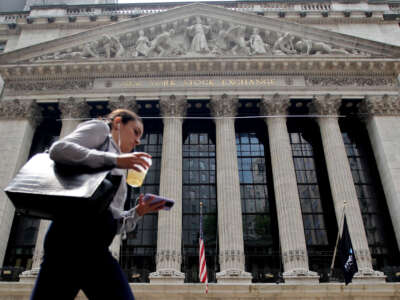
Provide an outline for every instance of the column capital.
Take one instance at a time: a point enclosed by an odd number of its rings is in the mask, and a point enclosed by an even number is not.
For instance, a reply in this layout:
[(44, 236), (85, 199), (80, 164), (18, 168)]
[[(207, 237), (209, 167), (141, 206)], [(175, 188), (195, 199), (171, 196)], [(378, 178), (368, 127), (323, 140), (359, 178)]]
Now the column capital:
[(160, 97), (159, 104), (160, 102), (160, 107), (161, 115), (165, 117), (183, 117), (186, 115), (187, 105), (186, 96), (181, 96), (171, 95), (169, 96), (164, 96)]
[(61, 112), (61, 118), (64, 119), (75, 119), (85, 118), (89, 116), (90, 107), (87, 103), (84, 98), (77, 98), (71, 97), (67, 99), (63, 99), (59, 100), (59, 108)]
[(138, 112), (138, 105), (136, 101), (136, 97), (134, 96), (127, 96), (121, 95), (117, 97), (109, 97), (108, 106), (108, 108), (112, 111), (118, 109), (127, 109), (132, 111), (136, 113)]
[(264, 95), (260, 103), (260, 110), (262, 115), (287, 115), (288, 110), (290, 103), (290, 97), (288, 96), (283, 96), (277, 93), (273, 95)]
[(40, 123), (42, 119), (42, 114), (41, 109), (35, 100), (23, 100), (16, 99), (12, 100), (4, 100), (0, 102), (0, 119), (14, 120), (17, 119), (27, 119), (34, 127)]
[(315, 95), (312, 102), (316, 113), (320, 115), (338, 115), (340, 106), (341, 104), (342, 96), (335, 96), (328, 94), (324, 94), (326, 95)]
[(237, 114), (238, 106), (239, 104), (237, 96), (230, 96), (226, 94), (222, 94), (224, 95), (213, 96), (211, 97), (210, 106), (211, 112), (214, 117), (235, 117)]
[(382, 115), (380, 116), (389, 115), (400, 115), (400, 95), (389, 95), (385, 94), (385, 95), (366, 96), (364, 101), (362, 102), (360, 110), (361, 112), (370, 114), (371, 115)]

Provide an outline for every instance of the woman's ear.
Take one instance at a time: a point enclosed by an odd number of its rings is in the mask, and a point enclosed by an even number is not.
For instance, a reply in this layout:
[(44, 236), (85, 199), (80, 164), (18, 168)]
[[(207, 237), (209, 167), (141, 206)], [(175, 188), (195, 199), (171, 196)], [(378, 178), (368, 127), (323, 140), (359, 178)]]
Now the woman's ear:
[(119, 117), (115, 117), (113, 120), (112, 125), (113, 125), (112, 127), (117, 130), (119, 130), (121, 125), (122, 119), (122, 117), (118, 116)]

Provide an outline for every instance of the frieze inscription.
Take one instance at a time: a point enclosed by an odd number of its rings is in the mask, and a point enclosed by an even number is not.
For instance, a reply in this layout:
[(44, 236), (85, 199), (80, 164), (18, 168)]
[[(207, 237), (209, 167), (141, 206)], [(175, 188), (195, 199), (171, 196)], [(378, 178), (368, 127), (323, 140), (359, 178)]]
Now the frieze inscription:
[(201, 88), (250, 88), (256, 88), (287, 87), (301, 87), (305, 86), (304, 79), (302, 76), (281, 77), (277, 76), (274, 77), (266, 76), (265, 77), (245, 78), (241, 79), (237, 78), (214, 78), (210, 79), (198, 78), (172, 79), (132, 79), (108, 80), (100, 79), (95, 81), (94, 88), (119, 89), (123, 88), (130, 89), (152, 89), (156, 88), (163, 89)]

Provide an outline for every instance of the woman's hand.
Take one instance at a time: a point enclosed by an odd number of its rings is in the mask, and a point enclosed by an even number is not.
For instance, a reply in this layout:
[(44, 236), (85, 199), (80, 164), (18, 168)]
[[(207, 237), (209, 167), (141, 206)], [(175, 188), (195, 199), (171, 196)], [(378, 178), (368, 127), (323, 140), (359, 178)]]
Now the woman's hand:
[(162, 201), (157, 203), (151, 204), (152, 201), (154, 197), (152, 197), (147, 201), (145, 202), (143, 198), (144, 198), (144, 194), (140, 194), (138, 204), (135, 208), (136, 213), (140, 216), (142, 216), (148, 213), (154, 212), (158, 211), (164, 207), (166, 201)]
[(117, 159), (117, 168), (126, 169), (133, 169), (139, 172), (142, 171), (136, 166), (140, 166), (145, 169), (146, 169), (150, 167), (149, 163), (144, 159), (142, 158), (151, 158), (151, 155), (148, 154), (144, 152), (137, 152), (135, 153), (123, 154), (118, 156)]

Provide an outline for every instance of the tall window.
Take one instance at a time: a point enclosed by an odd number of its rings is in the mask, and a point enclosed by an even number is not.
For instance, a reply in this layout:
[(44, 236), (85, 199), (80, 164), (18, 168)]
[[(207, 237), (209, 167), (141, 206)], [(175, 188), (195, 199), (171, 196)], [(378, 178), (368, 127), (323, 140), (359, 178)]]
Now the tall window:
[[(272, 177), (270, 161), (265, 159), (269, 156), (266, 150), (267, 146), (266, 135), (267, 130), (265, 124), (260, 123), (253, 121), (251, 126), (247, 126), (241, 122), (236, 122), (236, 142), (240, 183), (240, 192), (242, 208), (244, 243), (246, 265), (245, 267), (246, 271), (251, 272), (253, 277), (253, 282), (261, 282), (276, 281), (278, 274), (281, 270), (279, 251), (279, 240), (272, 184)], [(257, 133), (255, 128), (263, 128)]]
[[(128, 234), (127, 240), (123, 242), (120, 259), (122, 268), (128, 276), (128, 280), (132, 282), (149, 282), (149, 274), (155, 271), (156, 267), (155, 259), (157, 243), (158, 213), (151, 213), (145, 215), (138, 223), (134, 231)], [(137, 146), (135, 151), (149, 153), (152, 157), (152, 165), (147, 174), (143, 185), (139, 188), (129, 188), (128, 194), (128, 198), (125, 209), (129, 209), (135, 206), (137, 197), (142, 193), (146, 193), (159, 194), (162, 146), (162, 126), (161, 121), (150, 121), (144, 120), (144, 134), (141, 140), (141, 145)]]
[[(199, 282), (199, 230), (200, 202), (203, 202), (203, 229), (206, 253), (206, 257), (209, 282), (216, 282), (215, 276), (217, 264), (218, 249), (217, 240), (217, 213), (216, 190), (216, 158), (214, 126), (211, 122), (204, 121), (186, 121), (184, 125), (185, 129), (183, 147), (183, 261), (182, 266), (186, 282)], [(205, 126), (197, 126), (200, 124)]]
[[(15, 215), (10, 235), (4, 263), (4, 267), (14, 268), (14, 271), (18, 272), (31, 269), (33, 253), (35, 247), (40, 221), (40, 219), (32, 218), (24, 216)], [(60, 113), (55, 104), (45, 103), (47, 104), (41, 104), (43, 112), (43, 120), (39, 126), (37, 127), (33, 138), (29, 156), (30, 157), (49, 148), (53, 142), (54, 142), (58, 139), (61, 129)], [(17, 275), (14, 279), (18, 280)]]
[(290, 140), (299, 196), (303, 218), (303, 222), (306, 242), (309, 258), (309, 264), (311, 269), (325, 275), (329, 272), (330, 262), (333, 253), (337, 228), (333, 205), (324, 161), (322, 144), (319, 135), (319, 130), (315, 123), (309, 120), (289, 120), (288, 124)]
[(343, 138), (359, 202), (369, 246), (373, 260), (373, 265), (375, 269), (386, 271), (383, 268), (399, 263), (399, 253), (386, 202), (375, 162), (366, 131), (357, 120), (348, 118), (340, 122)]

